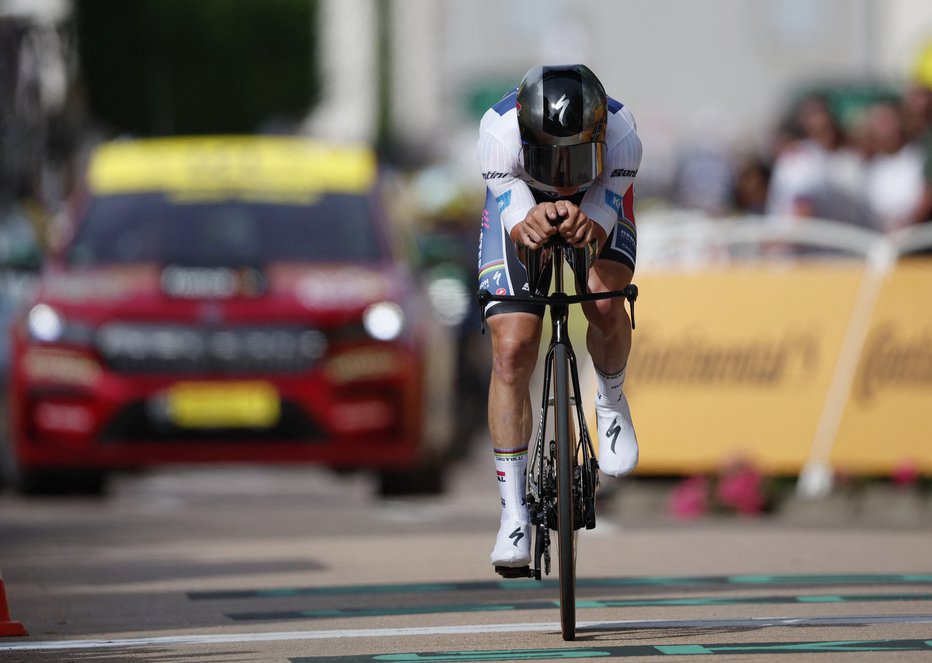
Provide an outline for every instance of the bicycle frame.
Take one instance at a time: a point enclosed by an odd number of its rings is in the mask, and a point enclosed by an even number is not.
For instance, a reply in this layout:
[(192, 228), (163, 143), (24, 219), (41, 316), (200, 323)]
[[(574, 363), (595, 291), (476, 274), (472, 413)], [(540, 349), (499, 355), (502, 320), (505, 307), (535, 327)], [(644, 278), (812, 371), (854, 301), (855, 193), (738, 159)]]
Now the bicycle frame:
[[(578, 375), (577, 359), (569, 338), (568, 325), (570, 296), (563, 292), (563, 273), (564, 260), (555, 261), (554, 271), (555, 291), (549, 298), (552, 333), (544, 364), (543, 386), (537, 438), (529, 459), (528, 497), (544, 507), (542, 487), (545, 481), (544, 475), (545, 467), (543, 460), (555, 456), (552, 452), (548, 455), (545, 446), (547, 426), (553, 400), (551, 396), (556, 348), (560, 345), (565, 352), (572, 389), (569, 400), (575, 406), (576, 420), (576, 430), (575, 449), (570, 449), (570, 455), (576, 458), (582, 466), (591, 470), (583, 472), (583, 479), (593, 479), (581, 487), (581, 498), (584, 505), (588, 504), (589, 498), (594, 498), (596, 483), (594, 471), (597, 467), (596, 454), (588, 429), (579, 395), (581, 392)], [(574, 529), (579, 529), (583, 523), (588, 530), (596, 526), (594, 509), (584, 508), (583, 512), (575, 512)], [(541, 513), (536, 519), (532, 517), (532, 522), (556, 530), (556, 520), (549, 518), (550, 513), (541, 508)], [(540, 565), (538, 560), (535, 571), (535, 577), (540, 580)]]

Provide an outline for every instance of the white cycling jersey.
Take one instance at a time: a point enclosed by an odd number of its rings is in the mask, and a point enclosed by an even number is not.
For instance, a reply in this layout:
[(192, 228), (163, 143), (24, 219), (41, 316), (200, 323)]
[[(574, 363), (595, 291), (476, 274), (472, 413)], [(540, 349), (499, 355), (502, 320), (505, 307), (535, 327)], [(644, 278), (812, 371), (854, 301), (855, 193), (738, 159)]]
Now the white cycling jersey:
[[(517, 89), (515, 89), (485, 113), (480, 124), (478, 155), (482, 175), (490, 192), (496, 200), (503, 226), (509, 234), (535, 204), (560, 197), (552, 188), (531, 178), (523, 168), (522, 144), (517, 117), (516, 103)], [(633, 201), (634, 194), (632, 185), (641, 162), (642, 148), (632, 113), (619, 102), (609, 98), (608, 105), (609, 114), (606, 135), (606, 155), (603, 170), (599, 177), (584, 189), (580, 204), (581, 209), (610, 235), (620, 221), (634, 230)]]

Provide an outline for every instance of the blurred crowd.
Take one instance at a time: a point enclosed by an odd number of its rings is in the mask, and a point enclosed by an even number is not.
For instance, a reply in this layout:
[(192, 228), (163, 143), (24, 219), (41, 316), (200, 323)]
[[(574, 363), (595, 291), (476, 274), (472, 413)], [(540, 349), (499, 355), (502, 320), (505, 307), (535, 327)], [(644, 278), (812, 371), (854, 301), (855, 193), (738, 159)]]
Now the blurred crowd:
[(915, 81), (896, 94), (877, 95), (844, 119), (829, 93), (810, 93), (795, 104), (787, 120), (776, 129), (765, 152), (742, 156), (728, 164), (730, 171), (721, 176), (723, 195), (714, 205), (693, 204), (675, 191), (673, 203), (688, 207), (699, 207), (716, 214), (763, 214), (785, 220), (815, 218), (839, 221), (885, 233), (932, 219), (932, 88)]

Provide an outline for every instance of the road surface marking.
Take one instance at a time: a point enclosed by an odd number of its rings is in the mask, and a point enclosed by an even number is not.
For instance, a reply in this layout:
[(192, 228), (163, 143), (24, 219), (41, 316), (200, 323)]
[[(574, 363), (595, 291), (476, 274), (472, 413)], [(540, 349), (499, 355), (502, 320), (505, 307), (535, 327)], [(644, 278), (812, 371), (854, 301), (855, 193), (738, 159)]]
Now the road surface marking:
[[(627, 587), (631, 586), (662, 587), (723, 585), (728, 586), (745, 586), (870, 585), (932, 584), (932, 574), (918, 573), (914, 574), (840, 574), (818, 575), (761, 575), (703, 576), (664, 576), (620, 578), (577, 578), (577, 588)], [(555, 589), (559, 586), (557, 580), (549, 579), (544, 581), (525, 580), (437, 583), (419, 583), (304, 587), (188, 592), (188, 598), (196, 600), (313, 595), (416, 593), (461, 591), (520, 590)]]
[[(815, 595), (772, 595), (760, 596), (690, 597), (630, 599), (608, 599), (576, 600), (577, 609), (615, 608), (680, 607), (740, 605), (768, 605), (787, 604), (924, 601), (932, 601), (932, 594), (927, 593), (902, 594)], [(229, 613), (224, 616), (237, 621), (319, 619), (455, 613), (467, 613), (554, 609), (560, 605), (557, 600), (547, 601), (430, 605), (394, 606), (372, 606), (357, 608), (330, 608), (299, 610)]]
[[(184, 645), (208, 645), (236, 643), (357, 638), (375, 638), (532, 632), (560, 632), (559, 622), (545, 623), (529, 623), (478, 625), (309, 631), (214, 634), (201, 634), (115, 639), (83, 639), (48, 641), (26, 641), (0, 645), (0, 652), (9, 651), (105, 649)], [(615, 631), (624, 630), (698, 628), (705, 629), (738, 628), (757, 629), (767, 627), (855, 626), (885, 624), (932, 624), (932, 615), (911, 615), (885, 616), (851, 616), (800, 618), (786, 617), (725, 620), (667, 620), (592, 622), (578, 622), (577, 631)]]

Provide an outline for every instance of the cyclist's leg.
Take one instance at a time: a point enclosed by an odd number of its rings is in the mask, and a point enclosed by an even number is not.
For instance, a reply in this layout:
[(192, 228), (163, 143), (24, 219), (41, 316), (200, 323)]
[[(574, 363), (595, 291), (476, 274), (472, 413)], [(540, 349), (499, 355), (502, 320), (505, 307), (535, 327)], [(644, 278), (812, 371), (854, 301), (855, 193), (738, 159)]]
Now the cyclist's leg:
[(530, 400), (529, 385), (537, 360), (542, 323), (540, 317), (527, 313), (501, 313), (487, 319), (492, 338), (492, 355), (493, 367), (490, 381), (488, 410), (489, 426), (502, 509), (499, 530), (491, 557), (492, 563), (497, 566), (527, 566), (530, 562), (530, 530), (526, 499), (526, 476), (528, 460), (528, 445), (533, 429), (532, 405)]
[[(586, 303), (583, 308), (589, 322), (587, 334), (587, 347), (595, 368), (597, 384), (596, 408), (599, 437), (599, 463), (604, 472), (613, 476), (622, 476), (634, 470), (638, 459), (638, 446), (627, 401), (623, 391), (626, 366), (632, 343), (631, 322), (622, 297)], [(592, 292), (618, 291), (630, 284), (633, 277), (636, 248), (633, 228), (621, 218), (599, 257), (590, 270), (588, 286)]]
[[(502, 507), (500, 529), (492, 555), (493, 564), (501, 566), (526, 566), (529, 562), (529, 528), (525, 492), (526, 488), (527, 448), (533, 425), (529, 385), (536, 363), (541, 332), (543, 310), (537, 307), (500, 302), (492, 304), (487, 309), (487, 322), (492, 341), (492, 372), (489, 391), (488, 417)], [(479, 287), (497, 294), (515, 294), (524, 291), (527, 282), (525, 270), (518, 260), (512, 243), (502, 227), (494, 198), (489, 194), (484, 212), (479, 254)]]
[[(625, 299), (620, 297), (583, 303), (583, 309), (589, 322), (587, 334), (587, 348), (597, 370), (606, 375), (617, 374), (625, 368), (630, 351), (632, 338), (630, 318), (624, 305)], [(633, 270), (626, 265), (612, 260), (598, 259), (591, 267), (589, 277), (589, 288), (592, 293), (622, 290), (632, 282)]]
[(530, 380), (536, 365), (542, 326), (542, 319), (529, 313), (509, 313), (492, 316), (487, 320), (492, 339), (492, 371), (490, 383), (488, 411), (490, 432), (494, 449), (527, 449), (532, 430), (532, 408), (529, 390)]

